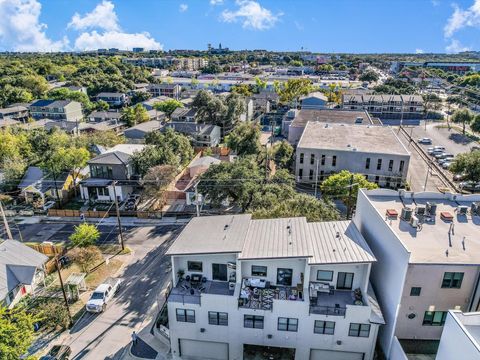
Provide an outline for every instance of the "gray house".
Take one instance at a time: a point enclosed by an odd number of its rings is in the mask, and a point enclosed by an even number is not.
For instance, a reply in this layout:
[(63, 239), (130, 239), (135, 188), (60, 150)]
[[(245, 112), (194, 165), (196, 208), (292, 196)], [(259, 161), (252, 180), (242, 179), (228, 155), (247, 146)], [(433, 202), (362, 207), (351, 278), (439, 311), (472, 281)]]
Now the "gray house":
[(134, 126), (129, 128), (124, 131), (124, 135), (127, 139), (129, 143), (144, 143), (146, 135), (152, 132), (159, 130), (164, 126), (162, 121), (152, 120), (153, 121), (148, 121)]
[(172, 128), (176, 131), (181, 133), (191, 138), (192, 145), (196, 147), (214, 147), (221, 143), (221, 131), (220, 127), (216, 125), (204, 124), (200, 124), (184, 122), (170, 122), (165, 125), (165, 129), (166, 127)]
[(17, 241), (13, 240), (0, 241), (0, 303), (8, 307), (12, 307), (24, 296), (32, 292), (38, 283), (44, 279), (44, 273), (43, 268), (45, 263), (48, 259), (48, 257)]
[(66, 121), (73, 122), (81, 120), (83, 117), (82, 107), (81, 103), (75, 101), (67, 100), (35, 100), (29, 107), (30, 112), (31, 116), (35, 119), (50, 119), (58, 121)]
[(304, 109), (324, 109), (328, 101), (327, 97), (321, 92), (313, 92), (308, 95), (301, 98), (301, 108)]
[(129, 194), (133, 193), (138, 184), (139, 176), (132, 164), (131, 157), (134, 152), (143, 150), (145, 145), (133, 144), (119, 144), (103, 153), (90, 160), (88, 164), (90, 171), (90, 177), (85, 179), (80, 182), (80, 190), (82, 198), (86, 200), (102, 201), (109, 202), (115, 200), (115, 194), (120, 201), (123, 201)]

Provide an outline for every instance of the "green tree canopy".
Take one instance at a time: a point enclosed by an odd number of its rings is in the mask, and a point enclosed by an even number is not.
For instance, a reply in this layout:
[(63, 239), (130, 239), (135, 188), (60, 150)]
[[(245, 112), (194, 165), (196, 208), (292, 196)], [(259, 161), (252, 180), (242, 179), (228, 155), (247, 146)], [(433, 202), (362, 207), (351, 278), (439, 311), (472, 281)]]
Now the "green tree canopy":
[(97, 240), (99, 239), (100, 235), (99, 231), (95, 225), (86, 223), (82, 223), (74, 228), (74, 232), (70, 235), (69, 239), (74, 247), (86, 247), (94, 245)]
[(292, 146), (288, 141), (284, 140), (283, 141), (275, 143), (272, 150), (273, 158), (277, 167), (285, 169), (289, 169), (292, 167), (294, 150)]
[(0, 306), (0, 359), (5, 360), (18, 360), (25, 354), (32, 343), (34, 339), (34, 324), (38, 319), (20, 307), (10, 309)]
[(469, 181), (478, 182), (480, 181), (480, 151), (473, 151), (469, 153), (458, 154), (454, 160), (452, 164), (450, 165), (449, 170), (456, 174), (463, 174), (465, 179)]
[(472, 122), (474, 118), (474, 115), (467, 109), (460, 109), (455, 111), (451, 118), (451, 119), (454, 123), (458, 123), (462, 125), (462, 132), (465, 136), (466, 130), (466, 126)]
[(80, 102), (86, 111), (91, 111), (93, 107), (92, 102), (91, 104), (89, 97), (85, 93), (78, 91), (73, 91), (67, 88), (57, 88), (50, 90), (47, 94), (48, 99), (63, 100), (70, 100)]
[(173, 112), (178, 108), (183, 108), (184, 104), (181, 102), (177, 100), (173, 99), (169, 99), (161, 102), (155, 102), (153, 106), (156, 110), (161, 111), (165, 113), (167, 117), (170, 117)]
[(298, 100), (301, 96), (308, 95), (313, 89), (312, 83), (310, 79), (300, 78), (296, 78), (294, 79), (290, 79), (286, 82), (282, 83), (277, 91), (279, 96), (280, 102), (284, 104), (288, 104), (295, 100)]
[(261, 134), (260, 129), (258, 124), (248, 122), (244, 122), (236, 126), (232, 132), (226, 137), (226, 145), (240, 156), (251, 155), (255, 155), (259, 153), (261, 149), (260, 136)]
[(369, 71), (366, 71), (359, 76), (359, 80), (362, 81), (373, 82), (378, 81), (379, 77), (379, 76), (376, 72), (372, 70), (367, 70)]
[(137, 104), (132, 107), (127, 107), (122, 110), (122, 115), (121, 119), (126, 122), (128, 126), (132, 126), (145, 122), (149, 121), (149, 116), (147, 111), (141, 104)]

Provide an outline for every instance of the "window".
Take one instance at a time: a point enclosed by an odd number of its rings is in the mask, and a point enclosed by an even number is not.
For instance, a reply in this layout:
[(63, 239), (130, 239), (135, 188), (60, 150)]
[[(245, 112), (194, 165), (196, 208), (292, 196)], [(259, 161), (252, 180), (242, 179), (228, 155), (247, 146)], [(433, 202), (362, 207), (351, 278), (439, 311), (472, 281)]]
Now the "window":
[(426, 311), (424, 317), (422, 325), (427, 326), (443, 326), (445, 322), (447, 314), (447, 312), (445, 311)]
[(252, 265), (251, 270), (251, 275), (254, 276), (260, 276), (264, 277), (267, 276), (267, 268), (266, 266), (262, 266)]
[(366, 161), (365, 165), (365, 169), (369, 169), (370, 167), (370, 158), (367, 158)]
[(212, 264), (212, 280), (221, 281), (227, 281), (227, 265), (225, 264)]
[(299, 179), (302, 179), (303, 175), (303, 169), (299, 169), (299, 174), (298, 172)]
[(444, 275), (441, 288), (460, 288), (463, 280), (464, 273), (456, 272), (445, 272)]
[(388, 171), (393, 171), (393, 168), (394, 160), (390, 160), (389, 163), (388, 167)]
[(337, 158), (338, 157), (334, 156), (332, 158), (332, 166), (335, 167), (336, 166), (336, 162)]
[(109, 196), (109, 192), (107, 187), (97, 187), (97, 192), (98, 196)]
[(292, 282), (292, 277), (293, 271), (292, 269), (278, 268), (277, 271), (277, 285), (291, 286)]
[(402, 160), (400, 162), (399, 168), (399, 172), (403, 172), (404, 168), (405, 162), (406, 161)]
[(94, 178), (101, 178), (112, 179), (113, 177), (112, 167), (111, 166), (91, 165), (91, 176)]
[(304, 163), (304, 153), (300, 153), (299, 163), (302, 164)]
[(410, 296), (420, 296), (421, 292), (421, 287), (411, 287)]
[(318, 270), (317, 273), (317, 280), (322, 281), (332, 281), (333, 277), (333, 271), (322, 270)]
[(354, 274), (352, 273), (340, 272), (338, 273), (337, 282), (337, 289), (346, 289), (351, 290), (352, 288)]
[(316, 155), (312, 154), (310, 156), (310, 164), (313, 165), (315, 161), (315, 156)]
[(195, 323), (195, 312), (194, 310), (182, 309), (176, 309), (176, 318), (177, 322), (184, 322)]
[(319, 334), (332, 335), (334, 334), (335, 326), (335, 322), (331, 321), (316, 320), (314, 324), (314, 333)]
[(309, 171), (309, 180), (313, 180), (313, 171), (311, 168)]
[(377, 170), (381, 170), (382, 164), (382, 159), (378, 159), (377, 164)]
[(264, 325), (264, 318), (263, 316), (249, 315), (244, 315), (244, 327), (246, 328), (250, 328), (263, 329)]
[(279, 317), (278, 320), (278, 325), (277, 329), (280, 331), (286, 331), (297, 332), (298, 328), (298, 319), (294, 318), (289, 318)]
[(203, 262), (197, 261), (187, 261), (187, 265), (188, 271), (199, 271), (201, 272), (203, 268), (202, 263)]
[(208, 315), (209, 324), (212, 325), (228, 326), (228, 313), (222, 312), (209, 312)]
[(351, 323), (350, 325), (349, 332), (349, 336), (356, 337), (369, 337), (370, 329), (370, 324)]
[(325, 155), (321, 155), (321, 165), (325, 165), (326, 156)]

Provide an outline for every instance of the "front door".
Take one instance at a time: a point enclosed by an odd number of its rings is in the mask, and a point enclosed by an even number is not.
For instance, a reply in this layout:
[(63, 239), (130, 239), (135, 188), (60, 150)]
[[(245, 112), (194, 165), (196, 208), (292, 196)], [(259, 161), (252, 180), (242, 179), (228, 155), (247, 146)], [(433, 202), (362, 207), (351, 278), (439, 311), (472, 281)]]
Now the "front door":
[(212, 264), (212, 278), (213, 280), (222, 281), (227, 281), (227, 265), (225, 264)]

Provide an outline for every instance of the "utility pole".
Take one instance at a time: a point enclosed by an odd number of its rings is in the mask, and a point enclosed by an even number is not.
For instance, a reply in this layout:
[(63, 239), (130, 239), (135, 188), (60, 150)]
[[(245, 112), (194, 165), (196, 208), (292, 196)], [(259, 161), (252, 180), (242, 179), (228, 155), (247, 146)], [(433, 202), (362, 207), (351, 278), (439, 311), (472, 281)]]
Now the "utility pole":
[(347, 220), (351, 219), (350, 218), (351, 209), (352, 205), (351, 206), (352, 198), (353, 186), (354, 174), (352, 174), (350, 178), (349, 191), (347, 207)]
[(65, 290), (63, 281), (62, 276), (60, 270), (60, 264), (58, 260), (58, 255), (55, 255), (55, 263), (62, 291), (64, 300), (68, 315), (69, 319), (69, 325), (72, 325), (73, 321), (71, 314), (70, 309), (68, 302), (67, 296)]
[(9, 239), (12, 240), (13, 240), (13, 238), (10, 230), (9, 225), (4, 212), (3, 207), (1, 201), (0, 204), (0, 211), (2, 215), (3, 220), (5, 228), (5, 230)]
[(319, 163), (319, 159), (317, 158), (316, 163), (317, 161), (316, 167), (315, 182), (315, 186), (314, 195), (316, 199), (317, 197), (318, 180)]
[(124, 245), (124, 241), (122, 227), (120, 217), (118, 202), (116, 191), (116, 185), (117, 181), (113, 181), (114, 200), (115, 202), (116, 210), (117, 224), (118, 222), (120, 241), (122, 250), (126, 249), (125, 248)]
[(429, 160), (428, 164), (426, 176), (424, 185), (423, 190), (424, 191), (426, 191), (426, 188), (428, 180), (429, 173), (431, 170), (431, 163)]
[(199, 203), (199, 199), (198, 188), (197, 190), (198, 182), (195, 186), (195, 196), (196, 212), (196, 216), (199, 217), (200, 217), (200, 210)]

